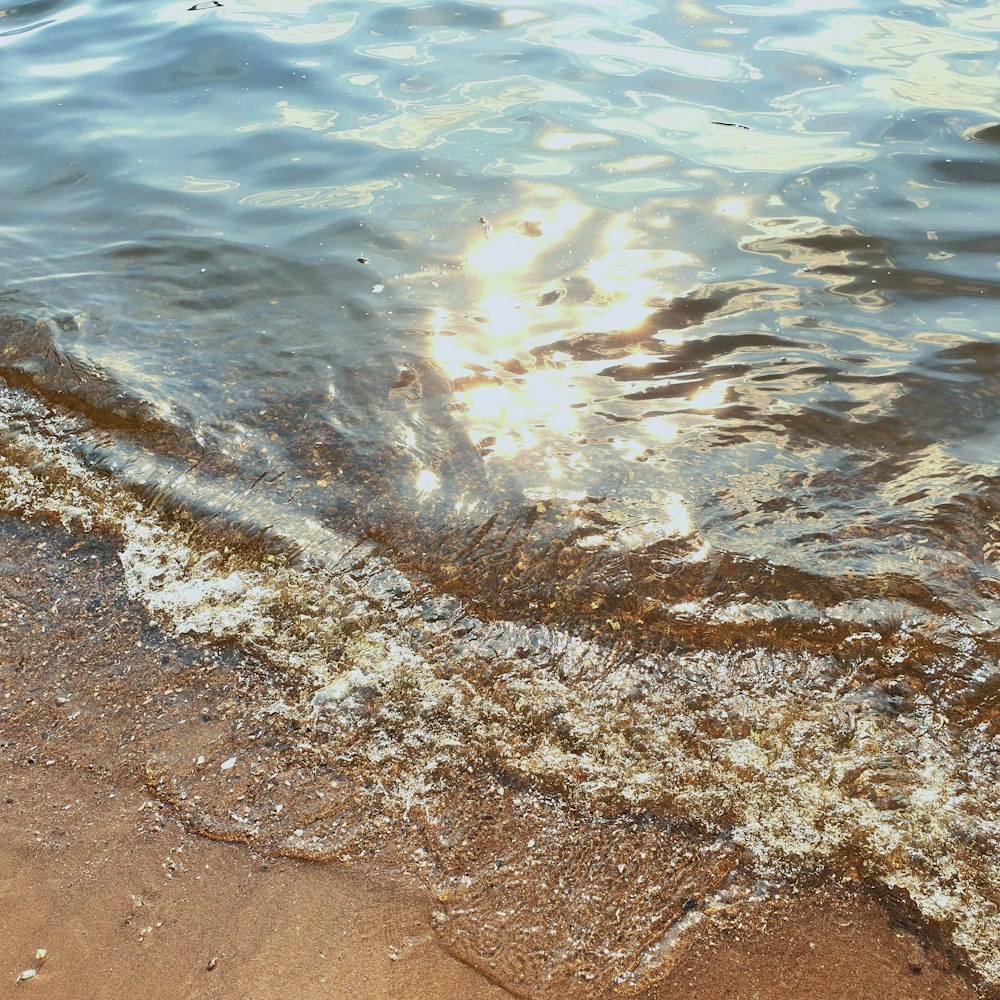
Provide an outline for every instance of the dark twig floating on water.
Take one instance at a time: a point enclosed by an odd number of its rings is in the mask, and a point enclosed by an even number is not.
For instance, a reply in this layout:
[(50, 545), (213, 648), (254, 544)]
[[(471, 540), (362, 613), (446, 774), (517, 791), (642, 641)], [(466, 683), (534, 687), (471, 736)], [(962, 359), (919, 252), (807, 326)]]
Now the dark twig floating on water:
[(750, 130), (750, 127), (739, 123), (712, 120), (710, 124), (738, 128), (746, 130)]

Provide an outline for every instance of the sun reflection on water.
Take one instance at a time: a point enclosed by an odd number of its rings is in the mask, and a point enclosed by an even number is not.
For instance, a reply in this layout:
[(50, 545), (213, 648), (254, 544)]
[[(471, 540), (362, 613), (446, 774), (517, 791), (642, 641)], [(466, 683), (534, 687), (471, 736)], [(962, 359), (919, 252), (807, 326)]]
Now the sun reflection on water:
[(417, 493), (422, 496), (432, 493), (440, 487), (440, 478), (436, 473), (429, 469), (423, 469), (416, 478), (415, 485)]
[[(535, 199), (517, 212), (482, 221), (462, 266), (464, 311), (458, 313), (438, 305), (429, 323), (429, 355), (452, 382), (455, 415), (486, 461), (529, 461), (534, 474), (548, 482), (580, 478), (597, 462), (606, 468), (624, 462), (644, 461), (671, 445), (682, 433), (683, 421), (666, 415), (638, 416), (610, 436), (595, 433), (595, 408), (601, 392), (620, 398), (628, 389), (625, 383), (596, 382), (612, 360), (633, 364), (638, 372), (684, 341), (679, 330), (645, 330), (654, 314), (682, 290), (698, 262), (691, 254), (669, 245), (669, 224), (652, 228), (629, 211), (598, 219), (595, 210), (568, 197), (560, 189), (539, 188)], [(726, 401), (726, 386), (715, 384), (697, 389), (684, 407), (689, 422)], [(573, 343), (582, 335), (592, 344), (608, 337), (606, 349), (577, 351)], [(417, 490), (426, 493), (438, 486), (425, 476)], [(735, 198), (728, 211), (738, 215), (743, 202)], [(640, 351), (627, 346), (632, 340), (645, 342)], [(613, 338), (625, 336), (623, 348), (614, 347)], [(594, 250), (586, 258), (578, 250), (584, 245)]]
[[(634, 470), (650, 484), (645, 503), (612, 529), (594, 531), (591, 545), (613, 551), (652, 547), (667, 539), (686, 539), (694, 530), (684, 498), (655, 489), (659, 474), (649, 460), (663, 461), (688, 427), (712, 418), (709, 411), (727, 402), (726, 383), (697, 384), (676, 397), (675, 412), (634, 413), (617, 421), (611, 434), (602, 399), (618, 414), (638, 382), (607, 379), (612, 368), (634, 368), (641, 383), (653, 363), (669, 357), (684, 344), (683, 330), (655, 328), (654, 316), (689, 286), (700, 262), (672, 244), (669, 222), (656, 227), (629, 211), (603, 217), (554, 188), (536, 188), (536, 199), (519, 211), (482, 219), (460, 268), (461, 310), (438, 305), (428, 325), (430, 356), (451, 381), (454, 417), (487, 463), (502, 463), (504, 480), (520, 484), (524, 494), (545, 498), (605, 493)], [(418, 479), (417, 492), (424, 497), (440, 487), (438, 478), (423, 471)], [(738, 216), (738, 199), (727, 209)]]
[(699, 410), (712, 410), (726, 402), (727, 390), (723, 384), (716, 383), (697, 390), (690, 399), (690, 403), (693, 408)]

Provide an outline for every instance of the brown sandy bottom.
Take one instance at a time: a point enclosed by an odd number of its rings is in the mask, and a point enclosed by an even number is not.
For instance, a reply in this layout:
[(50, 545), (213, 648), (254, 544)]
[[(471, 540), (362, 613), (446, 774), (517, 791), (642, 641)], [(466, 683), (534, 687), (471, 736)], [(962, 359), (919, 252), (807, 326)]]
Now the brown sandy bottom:
[[(0, 744), (5, 794), (0, 810), (0, 996), (9, 988), (56, 997), (154, 996), (159, 997), (388, 996), (485, 998), (499, 995), (796, 998), (818, 997), (945, 998), (976, 995), (955, 962), (927, 933), (848, 879), (791, 890), (690, 925), (657, 978), (637, 981), (638, 993), (609, 988), (590, 944), (589, 989), (576, 980), (548, 980), (538, 971), (553, 953), (571, 953), (573, 943), (553, 938), (553, 928), (575, 929), (581, 940), (608, 941), (629, 916), (609, 903), (622, 898), (621, 871), (635, 872), (637, 906), (661, 906), (659, 929), (675, 925), (680, 911), (723, 880), (733, 861), (724, 850), (697, 856), (690, 831), (651, 830), (624, 841), (614, 824), (561, 815), (558, 843), (531, 793), (513, 790), (502, 803), (484, 805), (473, 784), (459, 790), (469, 801), (453, 817), (460, 837), (448, 860), (474, 875), (421, 883), (408, 875), (406, 861), (373, 833), (375, 816), (344, 837), (346, 864), (268, 857), (264, 845), (221, 843), (187, 830), (185, 770), (200, 746), (222, 749), (247, 720), (239, 705), (249, 668), (234, 652), (165, 636), (124, 593), (116, 563), (100, 539), (74, 537), (55, 525), (0, 518)], [(527, 868), (506, 861), (537, 841), (551, 880), (553, 868), (577, 866), (573, 878), (540, 888)], [(659, 865), (671, 887), (653, 898), (641, 886)], [(19, 973), (35, 966), (39, 974), (14, 986)], [(271, 750), (294, 758), (293, 748), (277, 742)], [(524, 916), (539, 913), (542, 923), (533, 929)], [(234, 809), (247, 798), (235, 784)], [(227, 789), (203, 786), (219, 798)]]

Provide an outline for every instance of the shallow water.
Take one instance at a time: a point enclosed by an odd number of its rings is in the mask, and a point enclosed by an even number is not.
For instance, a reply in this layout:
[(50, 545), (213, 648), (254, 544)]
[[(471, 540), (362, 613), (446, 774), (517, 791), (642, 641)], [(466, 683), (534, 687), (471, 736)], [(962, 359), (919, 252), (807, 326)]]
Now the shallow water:
[[(461, 828), (454, 799), (510, 788), (598, 826), (644, 818), (722, 858), (700, 884), (637, 910), (618, 985), (664, 965), (635, 951), (656, 925), (664, 953), (680, 933), (673, 902), (734, 886), (859, 865), (871, 880), (905, 893), (994, 980), (1000, 975), (996, 857), (997, 619), (1000, 238), (991, 210), (1000, 173), (1000, 17), (990, 3), (742, 6), (616, 4), (613, 16), (577, 5), (301, 3), (25, 4), (0, 10), (4, 141), (0, 347), (3, 508), (118, 537), (129, 588), (171, 629), (237, 644), (266, 667), (256, 711), (298, 727), (317, 754), (355, 776), (374, 769), (384, 796), (357, 807), (359, 830), (384, 822), (404, 845), (416, 804), (426, 829)], [(193, 825), (225, 835), (253, 823), (258, 843), (329, 857), (344, 853), (330, 825), (291, 827), (266, 808), (239, 823), (222, 788), (181, 809)], [(471, 863), (455, 837), (428, 879), (439, 887)], [(534, 986), (575, 959), (568, 943), (563, 958), (522, 974)], [(483, 923), (470, 918), (469, 960), (488, 951)], [(162, 794), (185, 780), (174, 760)]]

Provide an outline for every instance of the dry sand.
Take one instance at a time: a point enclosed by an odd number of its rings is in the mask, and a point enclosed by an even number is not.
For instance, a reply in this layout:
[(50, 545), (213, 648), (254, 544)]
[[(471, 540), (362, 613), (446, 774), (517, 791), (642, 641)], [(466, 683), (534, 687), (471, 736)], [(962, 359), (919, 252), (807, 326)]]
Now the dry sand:
[[(120, 592), (106, 604), (93, 596), (114, 591), (113, 566), (101, 564), (97, 542), (74, 542), (56, 529), (0, 519), (0, 917), (0, 996), (200, 998), (342, 997), (491, 998), (511, 995), (451, 956), (433, 928), (431, 894), (385, 870), (255, 856), (247, 846), (210, 841), (184, 830), (173, 812), (151, 796), (131, 755), (129, 726), (155, 726), (155, 698), (143, 697), (149, 677), (189, 676), (202, 652), (193, 643), (173, 642), (166, 658), (142, 609), (127, 606)], [(685, 998), (943, 1000), (977, 995), (941, 948), (851, 883), (790, 895), (746, 916), (744, 925), (706, 931), (693, 939), (669, 977), (645, 996), (650, 1000)], [(16, 984), (40, 947), (48, 952), (35, 978)]]

